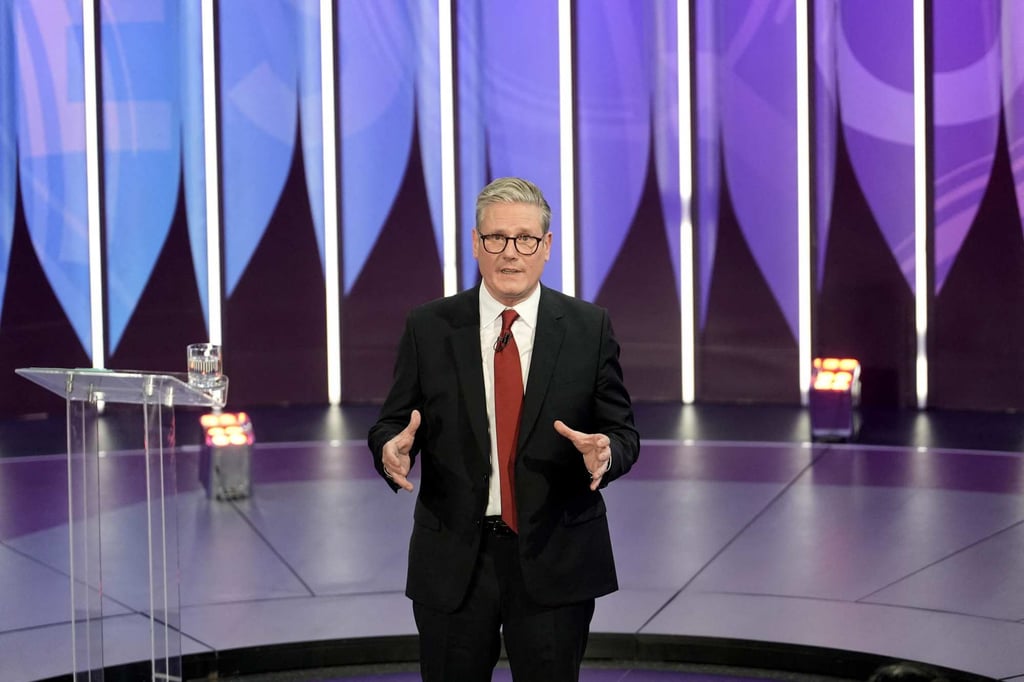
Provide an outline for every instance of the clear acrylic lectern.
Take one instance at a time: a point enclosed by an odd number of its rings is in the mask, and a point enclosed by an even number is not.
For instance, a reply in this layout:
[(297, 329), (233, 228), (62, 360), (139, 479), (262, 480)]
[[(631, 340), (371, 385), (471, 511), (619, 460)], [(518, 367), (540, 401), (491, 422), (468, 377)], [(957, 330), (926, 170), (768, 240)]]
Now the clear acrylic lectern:
[(20, 375), (67, 399), (67, 457), (69, 514), (73, 674), (76, 681), (102, 682), (103, 676), (103, 648), (101, 536), (101, 503), (98, 418), (102, 403), (123, 403), (141, 406), (146, 487), (151, 677), (152, 681), (182, 680), (181, 659), (180, 600), (176, 498), (177, 488), (174, 461), (174, 406), (222, 407), (226, 396), (226, 377), (219, 388), (203, 390), (189, 385), (183, 375), (90, 369), (26, 368), (15, 370)]

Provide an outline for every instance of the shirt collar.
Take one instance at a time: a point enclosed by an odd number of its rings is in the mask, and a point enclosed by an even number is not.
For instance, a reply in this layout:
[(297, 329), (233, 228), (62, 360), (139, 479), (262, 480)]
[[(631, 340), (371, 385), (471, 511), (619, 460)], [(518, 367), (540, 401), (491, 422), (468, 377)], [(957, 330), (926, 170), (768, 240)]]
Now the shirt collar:
[[(507, 307), (492, 297), (486, 287), (481, 282), (479, 300), (480, 321), (482, 328), (490, 327)], [(519, 315), (519, 319), (532, 328), (536, 328), (541, 288), (540, 283), (528, 297), (512, 307)]]

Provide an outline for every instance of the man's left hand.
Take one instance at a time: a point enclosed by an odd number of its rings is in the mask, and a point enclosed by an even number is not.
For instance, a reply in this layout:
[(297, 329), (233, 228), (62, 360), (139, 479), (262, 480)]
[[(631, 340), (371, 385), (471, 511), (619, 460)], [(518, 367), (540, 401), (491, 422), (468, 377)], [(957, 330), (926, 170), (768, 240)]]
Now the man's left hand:
[(611, 456), (610, 439), (605, 434), (587, 434), (574, 430), (560, 420), (555, 420), (554, 425), (555, 431), (571, 441), (576, 449), (582, 454), (586, 468), (591, 476), (591, 482), (590, 489), (596, 491), (600, 484), (601, 480), (610, 467)]

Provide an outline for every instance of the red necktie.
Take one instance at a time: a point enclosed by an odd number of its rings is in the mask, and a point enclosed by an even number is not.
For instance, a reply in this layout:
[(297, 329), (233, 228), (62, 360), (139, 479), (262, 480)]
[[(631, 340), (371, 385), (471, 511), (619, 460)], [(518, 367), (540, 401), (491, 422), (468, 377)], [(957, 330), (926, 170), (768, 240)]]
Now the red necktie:
[(495, 379), (495, 417), (496, 423), (502, 520), (513, 530), (517, 532), (517, 522), (514, 491), (514, 466), (519, 423), (524, 391), (518, 348), (510, 327), (519, 314), (510, 308), (502, 312), (502, 328), (495, 345), (494, 375)]

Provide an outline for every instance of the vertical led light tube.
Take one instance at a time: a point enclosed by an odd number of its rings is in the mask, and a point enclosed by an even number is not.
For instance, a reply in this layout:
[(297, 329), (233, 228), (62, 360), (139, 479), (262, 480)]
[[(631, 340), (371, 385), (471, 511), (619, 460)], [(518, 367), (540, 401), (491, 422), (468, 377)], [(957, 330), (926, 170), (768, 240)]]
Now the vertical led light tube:
[(916, 359), (916, 391), (918, 408), (926, 408), (928, 396), (928, 363), (926, 341), (927, 337), (929, 288), (928, 279), (929, 268), (927, 243), (928, 227), (928, 172), (927, 128), (926, 45), (925, 34), (926, 0), (913, 0), (913, 15), (914, 160), (915, 272), (915, 322), (917, 346)]
[(215, 36), (217, 28), (215, 18), (215, 0), (201, 0), (202, 66), (206, 218), (207, 236), (208, 318), (207, 323), (211, 344), (222, 344), (222, 317), (221, 302), (222, 298), (220, 220), (218, 134), (217, 125), (217, 92)]
[(337, 146), (334, 29), (333, 0), (320, 0), (319, 26), (320, 48), (322, 141), (324, 225), (327, 371), (328, 400), (332, 406), (341, 402), (341, 366), (339, 228), (338, 209)]
[(796, 37), (797, 189), (798, 271), (798, 365), (801, 404), (807, 405), (811, 375), (812, 335), (812, 303), (813, 299), (812, 278), (813, 255), (811, 251), (812, 235), (811, 217), (810, 100), (811, 95), (809, 46), (810, 42), (808, 4), (814, 0), (796, 0)]
[(456, 196), (456, 177), (455, 164), (456, 146), (455, 137), (453, 51), (451, 0), (438, 0), (438, 25), (441, 149), (442, 177), (442, 221), (443, 251), (442, 262), (444, 295), (452, 295), (458, 291), (458, 254), (457, 249), (458, 227)]
[(572, 0), (558, 0), (558, 42), (560, 173), (562, 272), (562, 292), (573, 297), (576, 291), (575, 180), (575, 148), (573, 61), (572, 10)]
[(84, 0), (82, 6), (85, 137), (86, 160), (87, 222), (88, 239), (90, 320), (90, 332), (92, 363), (94, 368), (103, 368), (105, 364), (103, 277), (101, 193), (99, 164), (102, 151), (99, 147), (99, 112), (97, 68), (97, 12), (94, 0)]
[(681, 344), (681, 395), (684, 404), (692, 404), (695, 398), (695, 353), (696, 331), (694, 276), (694, 235), (692, 215), (693, 167), (691, 77), (691, 33), (690, 24), (691, 0), (677, 0), (676, 8), (677, 24), (677, 113), (680, 208), (680, 286)]

